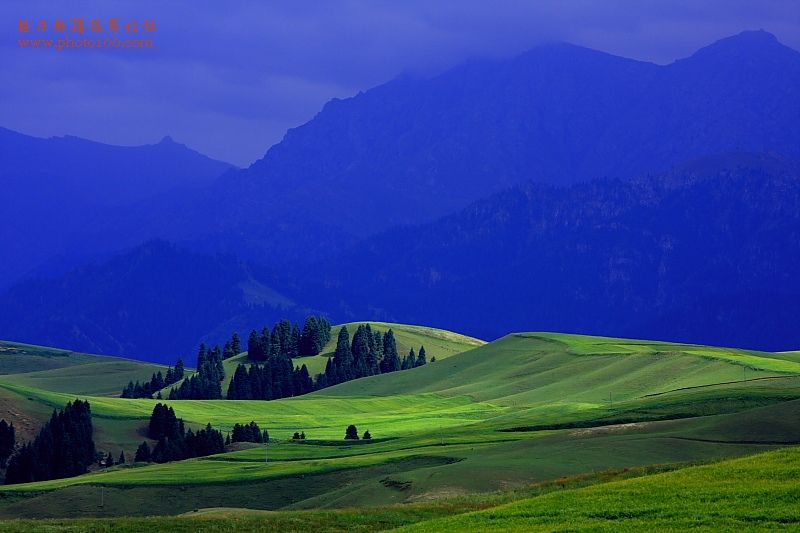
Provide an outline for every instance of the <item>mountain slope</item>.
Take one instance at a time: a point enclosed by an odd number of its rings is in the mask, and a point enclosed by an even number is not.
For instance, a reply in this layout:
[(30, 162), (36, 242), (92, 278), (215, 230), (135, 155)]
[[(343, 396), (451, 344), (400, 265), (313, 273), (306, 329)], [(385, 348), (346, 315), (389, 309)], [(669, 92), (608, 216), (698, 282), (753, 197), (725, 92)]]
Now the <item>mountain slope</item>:
[(516, 187), (475, 204), (458, 213), (426, 225), (396, 229), (367, 240), (349, 252), (308, 272), (322, 272), (320, 284), (307, 286), (308, 293), (330, 298), (323, 305), (337, 315), (338, 294), (320, 287), (348, 287), (348, 308), (342, 311), (380, 319), (431, 324), (492, 339), (503, 332), (501, 328), (566, 331), (732, 345), (772, 350), (791, 349), (800, 345), (800, 339), (793, 324), (800, 309), (800, 283), (790, 272), (800, 259), (800, 219), (796, 207), (800, 201), (800, 174), (797, 163), (769, 157), (745, 154), (726, 154), (689, 163), (659, 176), (626, 182), (602, 180), (561, 188), (532, 184)]
[(426, 222), (492, 193), (528, 180), (559, 184), (605, 176), (627, 178), (658, 170), (698, 156), (725, 151), (769, 151), (788, 157), (800, 157), (800, 109), (796, 87), (800, 85), (800, 53), (783, 46), (767, 32), (747, 32), (712, 44), (688, 58), (666, 66), (640, 62), (566, 44), (542, 46), (509, 60), (470, 62), (431, 79), (401, 78), (344, 100), (332, 100), (311, 122), (292, 130), (259, 161), (230, 180), (229, 185), (264, 203), (269, 213), (281, 214), (303, 212), (313, 205), (313, 214), (359, 236), (399, 224)]

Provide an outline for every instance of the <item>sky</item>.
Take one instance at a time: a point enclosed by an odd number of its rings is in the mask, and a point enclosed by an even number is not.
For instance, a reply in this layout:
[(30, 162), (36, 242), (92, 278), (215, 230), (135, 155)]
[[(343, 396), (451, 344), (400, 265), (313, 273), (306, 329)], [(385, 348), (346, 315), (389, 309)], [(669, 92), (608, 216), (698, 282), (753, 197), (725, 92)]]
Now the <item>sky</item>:
[[(430, 76), (471, 58), (509, 58), (542, 43), (564, 41), (636, 59), (665, 64), (688, 55), (715, 40), (747, 30), (765, 29), (787, 45), (800, 50), (800, 0), (716, 0), (698, 1), (598, 0), (482, 1), (468, 0), (338, 1), (178, 0), (84, 1), (1, 0), (0, 9), (0, 126), (36, 136), (47, 137), (69, 134), (111, 144), (135, 145), (156, 143), (166, 135), (212, 157), (244, 167), (258, 159), (290, 129), (309, 121), (329, 99), (349, 97), (402, 74)], [(71, 37), (76, 39), (110, 37), (108, 22), (116, 17), (124, 27), (115, 38), (151, 38), (153, 48), (67, 49), (19, 47), (18, 39)], [(84, 18), (84, 34), (71, 33), (71, 18)], [(52, 26), (58, 18), (68, 23), (66, 33), (56, 33)], [(140, 33), (125, 33), (124, 23), (138, 21)], [(101, 32), (94, 34), (89, 28), (92, 19), (101, 21)], [(36, 26), (41, 19), (48, 23), (48, 29), (37, 35)], [(144, 20), (154, 21), (156, 31), (144, 32)], [(31, 32), (19, 32), (20, 20), (29, 21)]]

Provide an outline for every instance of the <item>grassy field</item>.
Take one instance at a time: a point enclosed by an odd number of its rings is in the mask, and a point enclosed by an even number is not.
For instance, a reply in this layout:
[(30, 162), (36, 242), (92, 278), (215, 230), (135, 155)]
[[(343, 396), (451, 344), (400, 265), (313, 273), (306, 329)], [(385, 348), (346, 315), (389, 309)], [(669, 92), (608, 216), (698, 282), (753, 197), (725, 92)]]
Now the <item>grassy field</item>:
[[(238, 445), (225, 454), (164, 465), (120, 466), (74, 478), (0, 488), (0, 516), (41, 518), (190, 513), (179, 520), (211, 525), (223, 515), (254, 523), (276, 524), (296, 513), (297, 524), (314, 524), (324, 516), (330, 527), (353, 520), (353, 528), (376, 529), (414, 523), (425, 527), (427, 520), (478, 509), (524, 497), (525, 491), (561, 478), (584, 479), (612, 469), (623, 472), (653, 465), (676, 465), (748, 455), (800, 444), (800, 363), (790, 354), (776, 354), (689, 345), (551, 334), (515, 334), (485, 345), (475, 340), (475, 348), (413, 370), (361, 379), (301, 397), (272, 401), (173, 401), (176, 413), (191, 425), (211, 424), (225, 431), (237, 422), (256, 421), (271, 432), (270, 445)], [(132, 453), (155, 402), (79, 394), (91, 402), (98, 446), (104, 451)], [(6, 376), (0, 380), (0, 400), (11, 406), (24, 406), (30, 418), (45, 413), (77, 396)], [(374, 435), (374, 442), (343, 442), (344, 428), (352, 423)], [(293, 431), (305, 431), (309, 440), (303, 443), (290, 441)], [(366, 518), (345, 509), (371, 507)], [(280, 518), (257, 510), (283, 510)], [(229, 508), (253, 509), (239, 516)], [(193, 516), (197, 508), (216, 508)], [(97, 508), (100, 494), (106, 506)], [(402, 511), (389, 506), (403, 503)]]
[(514, 531), (522, 529), (529, 531), (550, 531), (554, 529), (628, 531), (657, 530), (681, 531), (690, 530), (728, 530), (779, 529), (796, 530), (800, 525), (800, 508), (797, 504), (800, 494), (800, 449), (795, 448), (704, 466), (683, 469), (678, 471), (572, 490), (556, 492), (481, 511), (436, 520), (422, 521), (403, 530), (410, 531)]

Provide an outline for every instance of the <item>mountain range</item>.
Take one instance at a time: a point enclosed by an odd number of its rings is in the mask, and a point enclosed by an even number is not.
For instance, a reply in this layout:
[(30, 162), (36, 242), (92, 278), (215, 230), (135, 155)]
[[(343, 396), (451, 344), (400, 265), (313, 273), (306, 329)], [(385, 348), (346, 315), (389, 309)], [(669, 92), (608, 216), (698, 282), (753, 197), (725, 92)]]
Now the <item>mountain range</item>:
[[(235, 169), (170, 141), (139, 148), (108, 147), (75, 139), (32, 140), (4, 130), (0, 136), (0, 175), (24, 201), (13, 206), (0, 238), (9, 258), (0, 271), (0, 337), (147, 358), (157, 350), (187, 352), (196, 342), (263, 325), (282, 313), (311, 309), (328, 313), (337, 322), (353, 317), (428, 323), (491, 339), (512, 327), (665, 338), (783, 350), (800, 344), (791, 324), (800, 288), (790, 275), (798, 257), (798, 165), (800, 154), (800, 55), (765, 31), (743, 33), (709, 45), (689, 57), (665, 66), (622, 58), (568, 44), (543, 45), (511, 59), (471, 61), (431, 78), (401, 77), (347, 99), (330, 101), (310, 122), (292, 130), (248, 169)], [(253, 302), (251, 293), (268, 294), (268, 306)], [(185, 329), (172, 321), (178, 315), (186, 319)], [(33, 157), (27, 144), (41, 147)]]

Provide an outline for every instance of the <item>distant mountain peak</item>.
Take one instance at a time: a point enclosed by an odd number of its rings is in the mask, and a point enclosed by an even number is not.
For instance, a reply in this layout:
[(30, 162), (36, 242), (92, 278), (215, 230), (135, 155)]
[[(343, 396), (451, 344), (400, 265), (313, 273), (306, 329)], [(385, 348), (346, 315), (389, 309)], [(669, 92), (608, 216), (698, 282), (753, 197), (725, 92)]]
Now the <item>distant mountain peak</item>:
[(751, 59), (755, 58), (772, 61), (788, 53), (797, 54), (796, 51), (780, 42), (775, 35), (767, 31), (761, 30), (748, 30), (719, 40), (700, 49), (687, 59), (689, 60), (706, 58), (716, 61), (727, 59), (738, 61), (744, 59)]
[(166, 145), (167, 144), (179, 144), (174, 141), (174, 139), (169, 135), (165, 135), (159, 142), (158, 144)]

